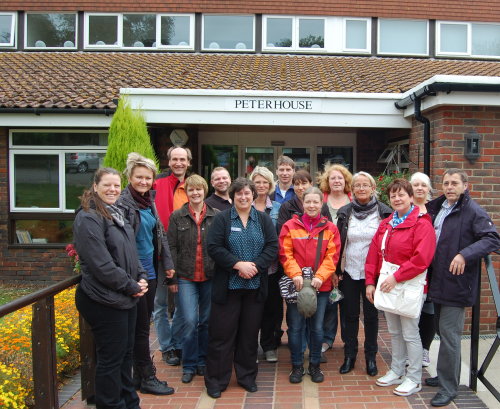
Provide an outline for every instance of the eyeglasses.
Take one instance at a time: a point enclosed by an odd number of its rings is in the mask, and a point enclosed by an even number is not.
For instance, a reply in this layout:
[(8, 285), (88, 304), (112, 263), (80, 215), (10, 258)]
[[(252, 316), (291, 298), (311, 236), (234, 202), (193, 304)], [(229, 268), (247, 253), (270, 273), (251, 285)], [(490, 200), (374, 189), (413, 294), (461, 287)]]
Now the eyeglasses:
[(359, 188), (367, 189), (371, 188), (371, 185), (369, 184), (356, 184), (352, 187), (355, 189), (361, 189)]

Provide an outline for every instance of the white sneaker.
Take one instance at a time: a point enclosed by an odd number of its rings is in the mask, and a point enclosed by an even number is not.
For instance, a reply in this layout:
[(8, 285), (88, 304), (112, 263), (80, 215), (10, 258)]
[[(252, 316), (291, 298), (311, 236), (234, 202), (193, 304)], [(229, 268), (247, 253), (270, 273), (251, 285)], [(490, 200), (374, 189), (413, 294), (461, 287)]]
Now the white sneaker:
[(429, 366), (431, 362), (430, 361), (429, 351), (427, 349), (423, 349), (423, 356), (422, 363), (422, 367), (427, 367)]
[(381, 377), (376, 380), (376, 385), (384, 387), (387, 386), (394, 385), (398, 385), (402, 383), (403, 381), (402, 376), (398, 376), (396, 373), (391, 370), (389, 370), (385, 375)]
[(273, 362), (273, 363), (278, 361), (278, 359), (277, 355), (276, 350), (270, 350), (265, 352), (265, 357), (267, 362)]
[(397, 387), (393, 390), (393, 393), (399, 396), (409, 396), (421, 390), (421, 385), (419, 382), (418, 384), (408, 378), (405, 378), (403, 382)]

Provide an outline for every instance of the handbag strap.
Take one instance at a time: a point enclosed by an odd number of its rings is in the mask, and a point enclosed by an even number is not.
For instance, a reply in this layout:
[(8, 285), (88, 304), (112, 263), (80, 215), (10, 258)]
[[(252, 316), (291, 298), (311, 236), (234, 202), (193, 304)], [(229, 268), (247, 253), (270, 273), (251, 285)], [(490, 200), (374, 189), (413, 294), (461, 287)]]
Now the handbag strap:
[(317, 245), (316, 257), (315, 261), (314, 268), (313, 272), (316, 273), (317, 269), (318, 269), (321, 252), (323, 238), (324, 230), (322, 230), (319, 234)]
[(383, 261), (385, 261), (385, 255), (386, 241), (388, 234), (388, 229), (387, 229), (384, 234), (381, 245), (381, 250)]

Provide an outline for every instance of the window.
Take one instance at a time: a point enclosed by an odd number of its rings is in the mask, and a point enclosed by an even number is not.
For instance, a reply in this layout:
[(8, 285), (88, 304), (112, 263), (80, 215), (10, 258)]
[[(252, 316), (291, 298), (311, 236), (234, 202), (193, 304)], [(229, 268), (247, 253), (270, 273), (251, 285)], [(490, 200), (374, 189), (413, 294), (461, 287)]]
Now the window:
[(268, 50), (277, 49), (288, 50), (292, 49), (305, 51), (304, 49), (325, 49), (325, 29), (326, 19), (314, 17), (299, 17), (267, 16), (264, 17), (263, 32), (263, 48)]
[(344, 21), (344, 51), (369, 51), (369, 21), (366, 19), (360, 19), (346, 18)]
[(76, 14), (50, 13), (41, 14), (35, 13), (26, 13), (25, 37), (26, 39), (25, 48), (76, 48), (76, 35), (77, 29)]
[(150, 14), (125, 14), (123, 17), (123, 47), (149, 47), (156, 46), (156, 15)]
[(203, 15), (203, 49), (208, 50), (254, 50), (254, 16), (216, 15)]
[(160, 15), (160, 46), (183, 48), (193, 48), (194, 29), (193, 18), (191, 15)]
[(378, 29), (379, 37), (378, 52), (381, 54), (420, 55), (428, 55), (428, 21), (404, 20), (380, 19)]
[(500, 24), (484, 23), (443, 22), (438, 22), (437, 27), (437, 55), (467, 56), (484, 57), (500, 57)]
[(71, 215), (80, 203), (78, 198), (91, 183), (93, 172), (101, 166), (106, 151), (107, 141), (107, 132), (91, 131), (36, 131), (12, 130), (10, 137), (10, 216), (12, 229), (17, 233), (11, 236), (19, 243), (28, 243), (39, 244), (68, 242), (67, 236), (71, 230)]
[(317, 146), (317, 169), (323, 169), (327, 163), (334, 164), (340, 164), (344, 166), (352, 172), (353, 172), (353, 147), (349, 146)]
[(116, 47), (121, 44), (121, 29), (121, 19), (119, 15), (101, 14), (103, 15), (86, 15), (86, 29), (87, 33), (86, 40), (86, 45), (97, 47), (108, 47), (112, 46)]
[(0, 47), (9, 46), (15, 46), (15, 37), (16, 17), (16, 13), (6, 13), (0, 12)]

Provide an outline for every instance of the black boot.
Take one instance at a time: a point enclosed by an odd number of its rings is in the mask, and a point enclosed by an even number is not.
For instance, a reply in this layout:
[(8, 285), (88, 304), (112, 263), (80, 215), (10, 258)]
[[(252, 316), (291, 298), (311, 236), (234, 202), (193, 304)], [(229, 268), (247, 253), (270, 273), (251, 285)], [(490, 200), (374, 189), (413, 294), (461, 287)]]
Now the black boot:
[(157, 395), (169, 395), (174, 393), (174, 389), (168, 386), (167, 382), (161, 381), (156, 377), (156, 369), (152, 363), (148, 365), (143, 367), (139, 367), (138, 371), (141, 377), (140, 391), (141, 393)]

